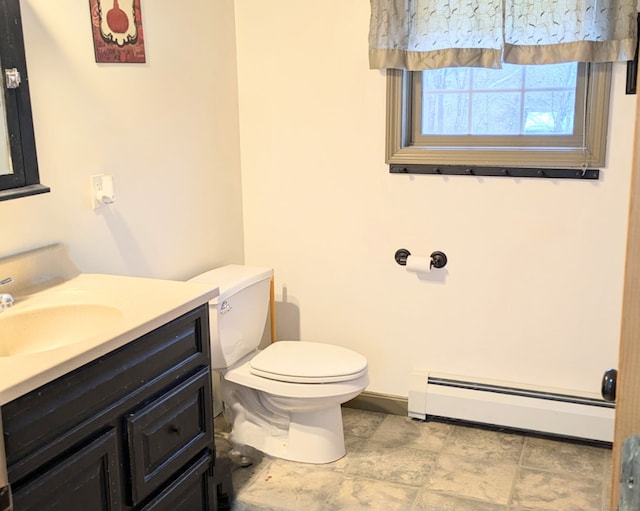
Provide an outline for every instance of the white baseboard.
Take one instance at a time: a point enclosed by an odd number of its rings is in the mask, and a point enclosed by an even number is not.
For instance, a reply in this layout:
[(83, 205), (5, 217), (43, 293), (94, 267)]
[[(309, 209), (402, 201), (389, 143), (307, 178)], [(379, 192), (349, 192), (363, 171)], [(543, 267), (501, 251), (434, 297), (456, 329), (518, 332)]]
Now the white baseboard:
[(608, 442), (613, 441), (615, 406), (594, 394), (508, 382), (421, 371), (411, 372), (408, 402), (408, 415), (415, 418), (425, 419), (429, 416), (442, 417), (472, 422), (570, 437)]

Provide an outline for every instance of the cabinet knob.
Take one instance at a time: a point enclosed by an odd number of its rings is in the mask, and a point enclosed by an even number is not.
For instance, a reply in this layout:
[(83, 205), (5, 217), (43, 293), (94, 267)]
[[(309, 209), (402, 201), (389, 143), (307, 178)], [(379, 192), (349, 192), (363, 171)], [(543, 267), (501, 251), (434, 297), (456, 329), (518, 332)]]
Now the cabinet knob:
[(182, 435), (183, 429), (181, 426), (171, 425), (169, 429), (170, 429), (171, 432), (176, 434), (178, 436)]

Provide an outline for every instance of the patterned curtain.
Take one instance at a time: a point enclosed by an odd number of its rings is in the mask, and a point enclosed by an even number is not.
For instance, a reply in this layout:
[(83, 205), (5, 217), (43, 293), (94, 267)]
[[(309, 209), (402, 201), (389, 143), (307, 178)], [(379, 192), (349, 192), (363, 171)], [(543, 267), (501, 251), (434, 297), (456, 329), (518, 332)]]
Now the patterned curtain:
[(602, 62), (625, 61), (634, 59), (637, 35), (637, 0), (371, 0), (371, 14), (369, 40), (369, 56), (371, 69), (394, 68), (405, 69), (413, 71), (456, 66), (500, 68), (503, 62), (518, 64), (543, 64), (565, 62)]

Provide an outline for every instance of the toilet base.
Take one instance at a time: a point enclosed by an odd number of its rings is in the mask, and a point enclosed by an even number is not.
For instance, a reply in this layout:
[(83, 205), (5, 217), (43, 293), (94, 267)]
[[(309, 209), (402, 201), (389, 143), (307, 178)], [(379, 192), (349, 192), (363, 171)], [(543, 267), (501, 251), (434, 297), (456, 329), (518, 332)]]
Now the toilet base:
[(346, 453), (344, 439), (341, 409), (340, 405), (336, 405), (316, 411), (302, 412), (290, 412), (287, 428), (277, 427), (272, 424), (257, 424), (242, 414), (238, 415), (234, 414), (231, 438), (232, 442), (239, 445), (248, 445), (272, 456), (292, 461), (314, 464), (321, 464), (333, 462), (343, 457)]
[(335, 461), (345, 456), (345, 447), (341, 405), (361, 393), (368, 383), (368, 377), (366, 373), (353, 380), (325, 384), (293, 383), (272, 380), (251, 374), (246, 361), (222, 374), (221, 388), (225, 414), (232, 426), (230, 439), (240, 450), (244, 444), (274, 457), (305, 463), (322, 464)]

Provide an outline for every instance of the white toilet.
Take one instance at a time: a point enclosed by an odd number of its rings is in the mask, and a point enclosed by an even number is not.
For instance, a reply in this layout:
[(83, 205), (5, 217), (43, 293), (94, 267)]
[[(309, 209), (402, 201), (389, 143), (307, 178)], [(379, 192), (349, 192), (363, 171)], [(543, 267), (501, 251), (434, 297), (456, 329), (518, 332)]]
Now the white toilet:
[(332, 462), (344, 456), (345, 450), (341, 410), (340, 405), (361, 393), (368, 384), (367, 361), (363, 356), (351, 350), (334, 345), (300, 341), (278, 341), (258, 351), (266, 323), (269, 302), (271, 269), (238, 265), (227, 265), (202, 274), (190, 280), (218, 285), (220, 292), (218, 298), (210, 302), (210, 333), (212, 368), (221, 375), (222, 400), (232, 425), (231, 440), (236, 446), (248, 445), (272, 456), (295, 461), (318, 464)]

